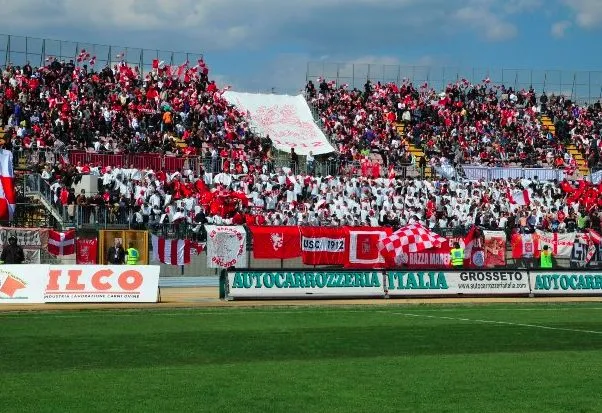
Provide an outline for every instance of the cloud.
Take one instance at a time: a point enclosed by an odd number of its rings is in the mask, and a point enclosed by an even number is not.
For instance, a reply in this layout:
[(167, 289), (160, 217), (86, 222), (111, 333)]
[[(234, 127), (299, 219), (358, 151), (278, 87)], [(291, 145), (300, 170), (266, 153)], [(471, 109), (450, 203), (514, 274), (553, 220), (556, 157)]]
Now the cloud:
[(484, 32), (486, 40), (499, 41), (516, 36), (517, 28), (508, 19), (514, 13), (531, 10), (541, 4), (541, 0), (453, 0), (353, 0), (305, 0), (301, 2), (289, 2), (278, 0), (105, 0), (101, 2), (74, 0), (0, 0), (0, 7), (4, 15), (12, 17), (3, 22), (3, 31), (21, 31), (27, 27), (31, 34), (80, 32), (89, 36), (88, 40), (110, 37), (125, 39), (133, 46), (154, 47), (158, 42), (162, 47), (170, 45), (180, 50), (191, 44), (206, 52), (241, 49), (259, 50), (274, 44), (299, 46), (311, 53), (331, 54), (333, 50), (352, 53), (354, 48), (366, 51), (375, 45), (392, 46), (398, 45), (402, 37), (407, 42), (427, 38), (438, 39), (444, 28), (454, 33), (462, 33), (467, 28), (479, 34)]
[(566, 21), (561, 21), (554, 23), (551, 27), (551, 35), (557, 38), (561, 38), (565, 36), (565, 34), (566, 30), (572, 26), (572, 22), (568, 21), (564, 20)]
[(565, 5), (575, 13), (575, 20), (578, 26), (588, 29), (594, 28), (602, 26), (602, 1), (598, 0), (561, 0)]
[(517, 28), (511, 23), (503, 19), (503, 15), (492, 10), (488, 2), (484, 1), (472, 1), (464, 7), (460, 8), (453, 14), (453, 18), (459, 21), (478, 32), (484, 34), (487, 39), (494, 41), (506, 40), (515, 37), (518, 32)]

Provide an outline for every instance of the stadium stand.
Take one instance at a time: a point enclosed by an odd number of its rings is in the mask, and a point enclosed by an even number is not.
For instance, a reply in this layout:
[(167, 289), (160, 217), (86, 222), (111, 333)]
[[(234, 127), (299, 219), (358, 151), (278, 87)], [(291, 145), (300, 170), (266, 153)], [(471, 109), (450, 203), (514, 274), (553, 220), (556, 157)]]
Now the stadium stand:
[[(477, 180), (457, 182), (434, 174), (434, 168), (447, 163), (456, 169), (463, 165), (490, 167), (549, 167), (585, 175), (602, 161), (600, 157), (601, 103), (582, 108), (560, 96), (536, 96), (534, 90), (515, 90), (485, 81), (476, 85), (462, 79), (439, 92), (428, 85), (367, 83), (362, 91), (322, 79), (306, 84), (306, 100), (316, 112), (320, 126), (337, 146), (336, 167), (310, 174), (305, 171), (274, 167), (270, 142), (252, 132), (247, 114), (228, 104), (217, 85), (209, 79), (209, 69), (201, 59), (197, 65), (163, 66), (157, 62), (148, 74), (124, 63), (96, 72), (86, 65), (54, 61), (42, 68), (7, 66), (2, 73), (0, 112), (3, 146), (19, 154), (17, 165), (33, 173), (26, 177), (25, 187), (47, 187), (48, 199), (66, 222), (76, 225), (116, 224), (155, 228), (180, 223), (195, 234), (202, 233), (202, 223), (278, 225), (341, 225), (394, 226), (419, 221), (434, 229), (465, 229), (474, 224), (493, 229), (548, 229), (561, 232), (589, 225), (598, 228), (599, 188), (537, 179), (501, 179), (491, 183)], [(75, 187), (85, 174), (98, 177), (98, 193), (75, 193)], [(421, 173), (410, 178), (400, 166), (413, 167)], [(516, 192), (525, 194), (529, 201), (513, 199)]]

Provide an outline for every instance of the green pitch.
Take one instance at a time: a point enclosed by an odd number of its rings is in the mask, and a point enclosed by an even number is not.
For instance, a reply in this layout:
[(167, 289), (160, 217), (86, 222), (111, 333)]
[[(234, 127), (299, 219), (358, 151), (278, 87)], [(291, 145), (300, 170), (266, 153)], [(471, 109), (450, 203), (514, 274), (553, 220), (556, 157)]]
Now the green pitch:
[(15, 412), (345, 412), (602, 412), (602, 304), (535, 305), (342, 307), (280, 308), (245, 308), (133, 311), (85, 311), (75, 312), (0, 314), (0, 412)]

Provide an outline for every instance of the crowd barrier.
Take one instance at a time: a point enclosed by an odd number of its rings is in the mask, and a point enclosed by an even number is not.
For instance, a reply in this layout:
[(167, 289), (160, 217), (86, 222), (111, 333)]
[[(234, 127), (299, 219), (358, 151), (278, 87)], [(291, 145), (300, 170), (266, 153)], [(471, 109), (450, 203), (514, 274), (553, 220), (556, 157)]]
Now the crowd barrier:
[(0, 304), (84, 303), (153, 303), (158, 301), (160, 266), (114, 266), (92, 265), (33, 265), (1, 265), (0, 270)]
[(220, 296), (229, 299), (309, 299), (332, 298), (391, 298), (463, 296), (571, 296), (575, 295), (594, 296), (602, 296), (602, 274), (596, 271), (576, 270), (421, 270), (373, 270), (360, 271), (354, 270), (323, 270), (317, 271), (299, 270), (281, 271), (240, 269), (222, 272), (220, 279)]
[(565, 175), (564, 170), (549, 168), (503, 168), (463, 165), (462, 167), (465, 178), (472, 180), (481, 180), (490, 181), (498, 179), (514, 179), (518, 178), (533, 179), (536, 177), (541, 181), (551, 181), (556, 180), (560, 181), (564, 179)]
[(68, 155), (70, 163), (76, 165), (80, 163), (83, 165), (97, 164), (99, 163), (104, 166), (128, 167), (132, 166), (138, 169), (146, 169), (150, 168), (156, 171), (163, 169), (170, 171), (175, 171), (187, 167), (197, 172), (201, 165), (198, 157), (165, 156), (160, 154), (144, 153), (118, 154), (109, 154), (93, 153), (81, 151), (70, 151)]

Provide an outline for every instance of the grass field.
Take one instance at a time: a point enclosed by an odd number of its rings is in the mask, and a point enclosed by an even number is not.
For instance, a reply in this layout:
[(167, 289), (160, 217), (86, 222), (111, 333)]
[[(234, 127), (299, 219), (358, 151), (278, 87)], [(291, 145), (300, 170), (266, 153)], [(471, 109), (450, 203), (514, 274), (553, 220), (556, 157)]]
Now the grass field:
[(602, 309), (599, 304), (535, 305), (507, 305), (429, 306), (263, 308), (111, 311), (0, 314), (0, 412), (340, 412), (602, 412)]

